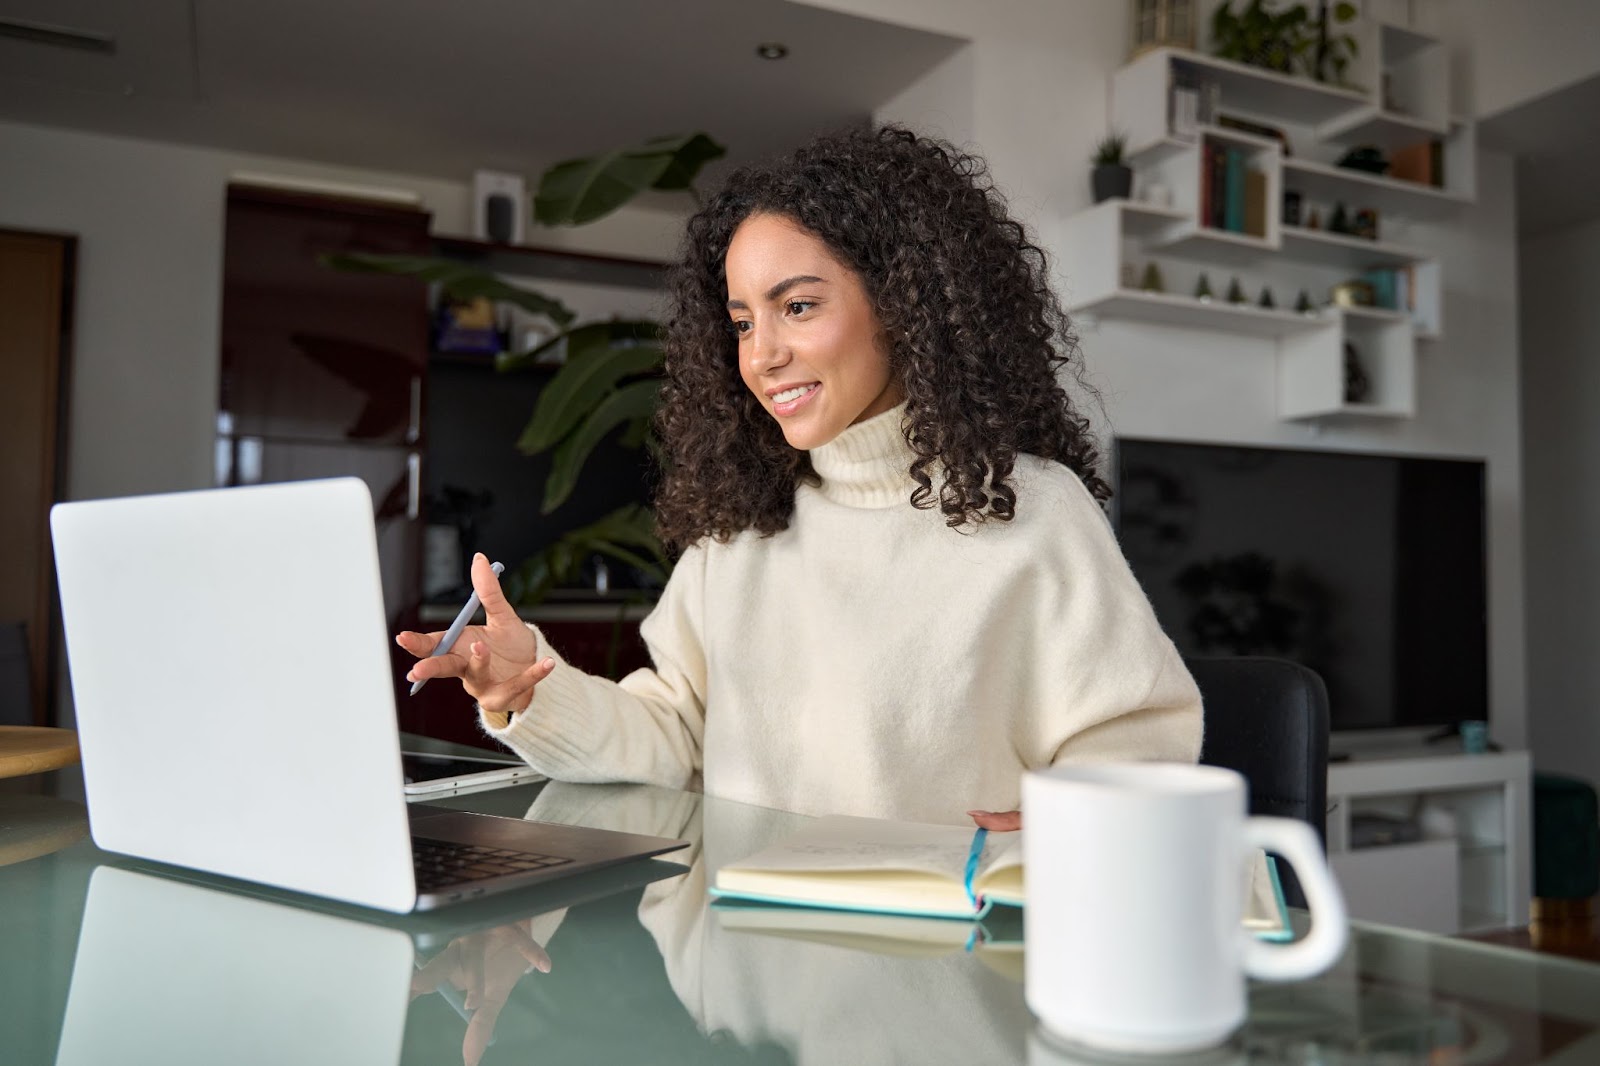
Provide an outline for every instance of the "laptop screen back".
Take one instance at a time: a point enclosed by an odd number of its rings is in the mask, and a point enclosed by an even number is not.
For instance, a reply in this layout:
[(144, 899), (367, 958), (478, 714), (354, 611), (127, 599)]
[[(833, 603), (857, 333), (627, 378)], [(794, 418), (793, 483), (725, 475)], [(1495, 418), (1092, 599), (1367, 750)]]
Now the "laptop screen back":
[(105, 849), (395, 911), (411, 910), (415, 894), (371, 497), (360, 479), (338, 479), (60, 504), (51, 517), (68, 656), (93, 839)]

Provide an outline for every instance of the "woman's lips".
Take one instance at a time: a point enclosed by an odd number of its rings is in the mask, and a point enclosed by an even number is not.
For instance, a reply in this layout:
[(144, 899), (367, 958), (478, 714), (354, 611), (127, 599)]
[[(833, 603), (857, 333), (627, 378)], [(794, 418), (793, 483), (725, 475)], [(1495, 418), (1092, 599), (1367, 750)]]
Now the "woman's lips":
[(782, 418), (793, 414), (811, 401), (820, 391), (820, 383), (812, 383), (804, 394), (792, 400), (785, 402), (779, 402), (774, 398), (773, 407), (774, 413)]

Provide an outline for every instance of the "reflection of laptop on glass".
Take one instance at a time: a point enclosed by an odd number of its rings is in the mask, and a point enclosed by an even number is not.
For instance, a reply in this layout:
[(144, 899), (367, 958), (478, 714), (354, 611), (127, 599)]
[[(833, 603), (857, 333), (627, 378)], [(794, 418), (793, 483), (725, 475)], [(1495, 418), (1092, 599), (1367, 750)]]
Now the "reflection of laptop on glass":
[(679, 848), (687, 842), (415, 806), (406, 805), (371, 499), (363, 482), (350, 478), (62, 504), (52, 509), (52, 531), (92, 836), (100, 848), (397, 912), (424, 909)]
[[(421, 969), (447, 961), (452, 942), (532, 920), (536, 943), (563, 909), (629, 890), (684, 869), (669, 862), (629, 863), (517, 893), (424, 914), (393, 916), (331, 902), (299, 900), (271, 889), (221, 892), (207, 876), (178, 871), (183, 880), (102, 864), (91, 873), (55, 1062), (57, 1066), (116, 1063), (215, 1064), (369, 1063), (386, 1066), (427, 1056), (402, 1053), (413, 979)], [(475, 1010), (446, 982), (435, 989), (454, 1010), (470, 1021)], [(553, 959), (552, 976), (564, 974), (579, 940)], [(48, 1062), (43, 1053), (5, 1061)], [(425, 1046), (437, 1041), (437, 1033), (426, 1033)], [(517, 1037), (515, 1023), (502, 1034)]]

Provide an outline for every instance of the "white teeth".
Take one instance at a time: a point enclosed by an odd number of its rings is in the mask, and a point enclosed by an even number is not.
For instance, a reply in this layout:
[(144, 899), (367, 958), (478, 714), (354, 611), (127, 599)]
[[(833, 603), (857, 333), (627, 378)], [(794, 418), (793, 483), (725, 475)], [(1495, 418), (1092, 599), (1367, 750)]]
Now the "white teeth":
[(813, 384), (793, 388), (776, 394), (772, 397), (775, 403), (787, 403), (802, 397), (815, 389), (817, 385)]

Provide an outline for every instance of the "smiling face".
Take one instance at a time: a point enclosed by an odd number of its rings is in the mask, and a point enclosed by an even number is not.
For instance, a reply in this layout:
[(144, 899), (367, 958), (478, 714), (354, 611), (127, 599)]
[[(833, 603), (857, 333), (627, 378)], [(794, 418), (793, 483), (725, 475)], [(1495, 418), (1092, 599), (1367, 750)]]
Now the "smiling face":
[(747, 218), (734, 233), (725, 258), (728, 310), (738, 341), (739, 367), (743, 381), (777, 420), (790, 447), (807, 451), (829, 442), (848, 426), (894, 408), (905, 395), (892, 369), (881, 327), (858, 273), (840, 261), (822, 240), (785, 217), (762, 213)]

